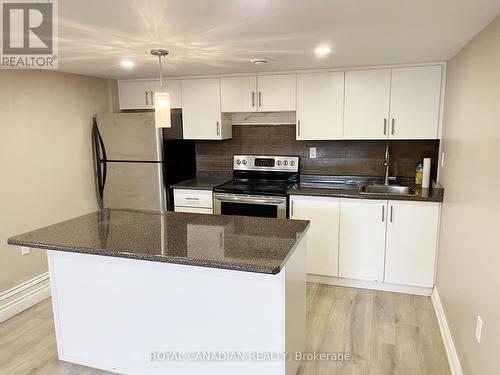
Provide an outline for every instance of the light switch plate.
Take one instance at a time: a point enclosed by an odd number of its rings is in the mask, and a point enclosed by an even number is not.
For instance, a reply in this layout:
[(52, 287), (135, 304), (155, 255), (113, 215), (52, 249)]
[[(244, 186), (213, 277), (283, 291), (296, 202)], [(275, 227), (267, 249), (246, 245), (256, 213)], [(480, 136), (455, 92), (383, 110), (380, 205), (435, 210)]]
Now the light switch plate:
[(30, 248), (28, 247), (23, 247), (25, 246), (21, 247), (21, 255), (25, 255), (29, 254), (30, 250)]
[(316, 147), (310, 147), (309, 150), (309, 158), (313, 159), (317, 157), (316, 155), (317, 155), (316, 151)]

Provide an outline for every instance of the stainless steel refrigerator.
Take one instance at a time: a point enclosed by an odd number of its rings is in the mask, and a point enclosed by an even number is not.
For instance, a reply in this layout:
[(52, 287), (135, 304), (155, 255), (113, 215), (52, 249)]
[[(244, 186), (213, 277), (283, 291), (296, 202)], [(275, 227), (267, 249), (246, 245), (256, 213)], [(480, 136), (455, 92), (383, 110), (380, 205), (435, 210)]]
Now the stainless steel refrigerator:
[(94, 119), (92, 135), (93, 136), (97, 198), (101, 208), (120, 208), (161, 211), (173, 210), (173, 194), (169, 186), (178, 182), (194, 177), (196, 173), (195, 145), (193, 141), (182, 140), (182, 112), (178, 110), (172, 110), (172, 127), (168, 129), (159, 129), (154, 126), (154, 112), (98, 114)]

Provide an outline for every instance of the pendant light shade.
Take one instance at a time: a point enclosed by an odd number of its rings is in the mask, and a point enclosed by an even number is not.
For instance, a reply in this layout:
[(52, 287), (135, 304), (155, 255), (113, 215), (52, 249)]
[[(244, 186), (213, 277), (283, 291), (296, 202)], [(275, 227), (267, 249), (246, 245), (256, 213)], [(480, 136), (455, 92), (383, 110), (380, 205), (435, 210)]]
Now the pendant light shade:
[(154, 93), (155, 120), (156, 127), (161, 128), (171, 128), (171, 114), (170, 97), (169, 93), (165, 89), (163, 84), (162, 73), (162, 58), (168, 55), (169, 51), (164, 49), (151, 49), (151, 54), (158, 57), (159, 65), (159, 71), (160, 87), (159, 91)]
[(168, 92), (162, 91), (164, 92), (157, 92), (154, 94), (155, 112), (155, 121), (156, 127), (163, 128), (163, 127), (170, 128), (171, 126), (171, 115), (170, 96)]

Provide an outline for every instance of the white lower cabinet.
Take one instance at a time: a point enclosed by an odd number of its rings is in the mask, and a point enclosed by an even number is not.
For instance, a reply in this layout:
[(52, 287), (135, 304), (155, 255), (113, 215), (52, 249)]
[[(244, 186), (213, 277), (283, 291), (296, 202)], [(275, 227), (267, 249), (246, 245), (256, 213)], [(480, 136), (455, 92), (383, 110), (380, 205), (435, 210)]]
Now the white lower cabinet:
[(383, 200), (353, 199), (341, 199), (340, 206), (340, 225), (339, 248), (339, 277), (375, 281), (383, 281), (384, 275), (384, 259), (387, 209), (386, 208), (387, 202)]
[(205, 214), (213, 214), (213, 205), (212, 190), (182, 189), (174, 189), (174, 211), (177, 212), (198, 213)]
[(339, 218), (340, 198), (309, 196), (290, 196), (290, 218), (295, 219), (299, 219), (310, 220), (310, 227), (308, 233), (307, 272), (313, 274), (332, 276), (338, 276), (338, 238)]
[(386, 250), (385, 281), (391, 283), (427, 287), (432, 287), (434, 283), (438, 227), (440, 207), (440, 203), (428, 202), (394, 201), (388, 201), (387, 237)]
[(414, 287), (432, 288), (434, 284), (440, 204), (435, 202), (424, 202), (342, 198), (292, 195), (290, 199), (290, 219), (310, 220), (311, 224), (308, 235), (307, 273), (315, 275), (378, 282)]

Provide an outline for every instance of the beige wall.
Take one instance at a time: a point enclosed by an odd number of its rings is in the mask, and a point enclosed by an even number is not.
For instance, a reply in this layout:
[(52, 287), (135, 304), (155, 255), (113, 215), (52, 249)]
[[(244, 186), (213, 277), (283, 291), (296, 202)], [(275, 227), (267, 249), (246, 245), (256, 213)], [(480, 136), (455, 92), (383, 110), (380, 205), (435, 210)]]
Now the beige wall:
[(92, 211), (97, 208), (95, 196), (91, 147), (91, 121), (93, 114), (110, 110), (108, 84), (107, 80), (55, 72), (27, 70), (0, 70), (0, 292), (14, 286), (47, 270), (45, 251), (34, 249), (27, 255), (21, 256), (19, 248), (5, 244), (8, 237)]
[[(460, 358), (464, 373), (468, 375), (491, 375), (499, 372), (500, 362), (498, 351), (500, 344), (500, 197), (498, 190), (500, 186), (500, 17), (498, 17), (448, 63), (444, 115), (443, 150), (445, 154), (445, 165), (441, 172), (441, 183), (446, 187), (441, 228), (437, 286)], [(484, 322), (481, 344), (477, 344), (474, 337), (477, 315), (481, 315)]]

